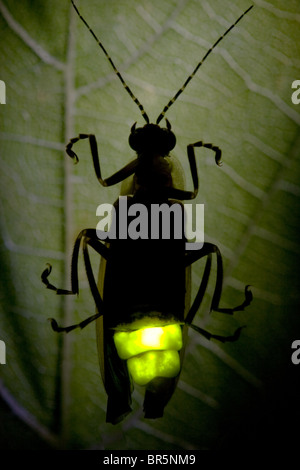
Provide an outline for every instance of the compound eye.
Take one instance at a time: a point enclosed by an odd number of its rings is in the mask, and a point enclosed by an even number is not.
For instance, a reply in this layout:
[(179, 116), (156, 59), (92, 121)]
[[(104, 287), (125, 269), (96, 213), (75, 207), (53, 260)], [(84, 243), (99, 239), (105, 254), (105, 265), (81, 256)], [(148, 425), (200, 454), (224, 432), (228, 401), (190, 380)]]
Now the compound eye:
[(176, 138), (174, 134), (171, 130), (165, 129), (164, 130), (164, 142), (166, 150), (166, 153), (168, 153), (175, 147), (176, 143)]
[(169, 144), (170, 152), (175, 147), (176, 143), (176, 139), (175, 134), (172, 133), (174, 132), (170, 132), (169, 139)]

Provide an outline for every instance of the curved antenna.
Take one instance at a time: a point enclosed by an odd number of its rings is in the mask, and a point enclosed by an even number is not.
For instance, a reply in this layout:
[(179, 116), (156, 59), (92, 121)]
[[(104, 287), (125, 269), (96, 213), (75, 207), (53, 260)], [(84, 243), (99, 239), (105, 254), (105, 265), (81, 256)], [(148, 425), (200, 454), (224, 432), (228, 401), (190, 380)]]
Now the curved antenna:
[(149, 118), (144, 109), (142, 105), (133, 93), (127, 84), (114, 64), (103, 45), (97, 37), (86, 21), (82, 16), (76, 6), (73, 0), (71, 0), (73, 6), (75, 10), (79, 17), (83, 22), (95, 39), (103, 51), (106, 57), (112, 66), (114, 71), (122, 83), (125, 89), (133, 100), (136, 103), (140, 110), (143, 117), (148, 124), (149, 122)]
[(170, 107), (177, 99), (184, 90), (208, 56), (219, 43), (236, 25), (253, 7), (253, 4), (225, 31), (225, 32), (213, 45), (206, 53), (202, 59), (191, 74), (186, 80), (183, 85), (169, 102), (164, 108), (160, 115), (159, 115), (157, 119), (156, 124), (158, 124), (164, 116)]

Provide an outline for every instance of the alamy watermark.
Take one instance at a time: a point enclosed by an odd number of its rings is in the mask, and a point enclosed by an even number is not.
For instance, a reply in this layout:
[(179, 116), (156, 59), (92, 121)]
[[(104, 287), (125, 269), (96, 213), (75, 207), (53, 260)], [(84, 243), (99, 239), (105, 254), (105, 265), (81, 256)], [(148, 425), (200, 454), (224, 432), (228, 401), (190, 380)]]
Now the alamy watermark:
[(0, 80), (0, 104), (6, 104), (6, 86), (4, 81), (2, 80)]
[(295, 366), (296, 365), (300, 364), (300, 340), (294, 340), (291, 346), (291, 348), (295, 350), (292, 354), (291, 357), (292, 362)]
[(294, 89), (296, 89), (297, 90), (293, 92), (291, 98), (293, 104), (298, 105), (300, 102), (300, 80), (294, 80), (292, 83), (291, 87)]
[(6, 364), (6, 346), (4, 341), (0, 340), (0, 364)]
[(119, 196), (118, 212), (112, 204), (102, 204), (97, 207), (96, 215), (102, 217), (97, 225), (96, 230), (98, 238), (102, 240), (121, 239), (150, 239), (154, 240), (163, 239), (182, 239), (185, 235), (186, 241), (185, 246), (187, 250), (198, 250), (203, 247), (204, 239), (204, 204), (183, 204), (175, 203), (170, 205), (166, 203), (159, 204), (151, 203), (149, 207), (141, 203), (136, 203), (128, 205), (128, 200), (126, 196)]

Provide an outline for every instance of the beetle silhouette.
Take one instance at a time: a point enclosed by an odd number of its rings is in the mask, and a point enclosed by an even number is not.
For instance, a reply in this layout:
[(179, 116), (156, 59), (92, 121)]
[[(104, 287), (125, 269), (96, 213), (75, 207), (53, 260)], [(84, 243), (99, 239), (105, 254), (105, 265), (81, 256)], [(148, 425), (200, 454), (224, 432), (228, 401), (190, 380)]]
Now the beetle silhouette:
[[(119, 422), (131, 411), (131, 395), (134, 381), (146, 386), (144, 405), (145, 419), (163, 417), (164, 409), (175, 391), (183, 361), (188, 326), (209, 339), (215, 339), (222, 342), (232, 342), (239, 338), (242, 327), (238, 328), (231, 336), (222, 336), (211, 333), (192, 323), (202, 302), (209, 280), (212, 263), (212, 255), (216, 255), (217, 265), (216, 282), (210, 310), (232, 315), (236, 312), (244, 310), (252, 301), (252, 293), (247, 284), (243, 302), (235, 308), (223, 308), (219, 306), (222, 290), (223, 272), (222, 257), (217, 245), (205, 242), (201, 249), (188, 251), (185, 246), (184, 226), (185, 222), (183, 200), (193, 200), (197, 195), (199, 187), (195, 148), (205, 147), (212, 150), (217, 165), (221, 165), (221, 150), (215, 145), (198, 141), (186, 147), (193, 184), (193, 189), (189, 191), (175, 186), (177, 176), (182, 171), (170, 153), (176, 145), (176, 138), (170, 123), (166, 118), (166, 127), (160, 127), (160, 122), (215, 47), (250, 10), (252, 6), (239, 17), (211, 47), (179, 90), (163, 109), (155, 123), (151, 123), (142, 105), (132, 92), (115, 66), (104, 47), (71, 0), (78, 15), (97, 41), (124, 87), (138, 107), (146, 123), (144, 127), (136, 128), (136, 123), (132, 126), (129, 138), (129, 145), (136, 153), (136, 158), (111, 176), (104, 179), (101, 172), (97, 141), (93, 134), (81, 133), (66, 145), (66, 153), (77, 163), (79, 159), (72, 147), (80, 140), (88, 139), (96, 177), (101, 185), (106, 187), (123, 182), (121, 193), (126, 200), (127, 207), (132, 208), (134, 204), (142, 204), (151, 212), (152, 204), (165, 205), (171, 214), (176, 209), (180, 215), (181, 233), (180, 238), (170, 218), (169, 240), (162, 239), (161, 233), (157, 239), (133, 239), (109, 238), (107, 232), (101, 235), (93, 228), (81, 230), (75, 242), (72, 257), (70, 290), (56, 288), (48, 279), (52, 269), (50, 263), (42, 274), (42, 282), (50, 289), (61, 295), (74, 295), (79, 293), (78, 270), (78, 259), (81, 243), (87, 277), (96, 308), (96, 313), (80, 323), (69, 326), (58, 326), (56, 319), (51, 319), (52, 329), (57, 332), (69, 332), (77, 328), (82, 328), (97, 319), (97, 336), (101, 373), (108, 397), (106, 421), (115, 424)], [(202, 258), (206, 258), (203, 276), (197, 293), (192, 303), (190, 285), (191, 265)], [(89, 255), (89, 246), (101, 256), (99, 279), (96, 283)], [(121, 203), (119, 198), (114, 204), (115, 212), (114, 226), (119, 224)], [(153, 227), (149, 219), (149, 234)], [(133, 349), (133, 342), (138, 349)]]

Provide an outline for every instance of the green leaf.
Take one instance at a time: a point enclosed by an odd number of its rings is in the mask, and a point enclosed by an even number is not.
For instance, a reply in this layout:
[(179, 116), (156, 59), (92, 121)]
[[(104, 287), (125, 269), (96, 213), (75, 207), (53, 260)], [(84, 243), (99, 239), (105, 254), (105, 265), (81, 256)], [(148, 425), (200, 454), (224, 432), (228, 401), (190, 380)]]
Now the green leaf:
[[(44, 445), (67, 449), (222, 449), (263, 445), (266, 436), (281, 444), (294, 437), (288, 428), (297, 420), (296, 379), (299, 370), (291, 361), (291, 344), (300, 334), (299, 314), (299, 141), (300, 108), (292, 102), (292, 82), (299, 78), (299, 32), (300, 10), (298, 0), (256, 0), (253, 8), (217, 47), (167, 114), (177, 138), (177, 145), (173, 153), (183, 164), (187, 189), (192, 187), (185, 146), (199, 140), (213, 143), (222, 149), (223, 167), (217, 168), (210, 150), (196, 149), (200, 188), (196, 203), (205, 203), (205, 239), (218, 245), (224, 257), (224, 290), (221, 304), (225, 307), (240, 305), (245, 284), (251, 284), (254, 298), (250, 307), (232, 317), (208, 311), (213, 282), (195, 321), (199, 326), (217, 334), (232, 334), (237, 327), (247, 325), (237, 343), (219, 345), (190, 330), (183, 370), (175, 393), (166, 409), (164, 418), (156, 421), (145, 421), (142, 413), (143, 389), (138, 387), (133, 396), (133, 413), (121, 424), (110, 426), (105, 423), (106, 396), (100, 377), (94, 325), (65, 335), (53, 334), (47, 319), (54, 316), (60, 324), (74, 324), (95, 312), (81, 258), (79, 275), (80, 295), (75, 299), (57, 297), (40, 282), (47, 262), (53, 264), (52, 283), (70, 289), (70, 263), (73, 244), (80, 230), (97, 225), (96, 208), (101, 203), (113, 203), (119, 195), (119, 186), (104, 189), (97, 182), (87, 141), (75, 145), (81, 161), (75, 167), (63, 151), (69, 139), (81, 133), (94, 133), (97, 138), (104, 177), (110, 176), (134, 157), (127, 143), (132, 123), (144, 124), (140, 111), (124, 90), (103, 53), (68, 1), (0, 0), (1, 60), (0, 79), (6, 83), (6, 105), (0, 105), (1, 171), (1, 286), (0, 339), (6, 343), (6, 364), (0, 364), (0, 390), (2, 398), (18, 418), (25, 422), (37, 440), (37, 449)], [(170, 0), (78, 1), (76, 3), (153, 122), (211, 46), (250, 4), (246, 0), (222, 1)], [(1, 442), (16, 442), (15, 448), (31, 448), (33, 441), (18, 423), (0, 430)], [(193, 292), (199, 285), (203, 268), (200, 262), (193, 271)], [(8, 421), (14, 418), (3, 408), (2, 418)], [(96, 255), (92, 261), (97, 270), (99, 260)], [(9, 432), (13, 440), (1, 437)]]

